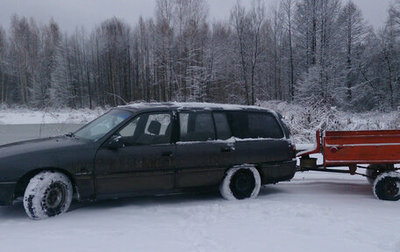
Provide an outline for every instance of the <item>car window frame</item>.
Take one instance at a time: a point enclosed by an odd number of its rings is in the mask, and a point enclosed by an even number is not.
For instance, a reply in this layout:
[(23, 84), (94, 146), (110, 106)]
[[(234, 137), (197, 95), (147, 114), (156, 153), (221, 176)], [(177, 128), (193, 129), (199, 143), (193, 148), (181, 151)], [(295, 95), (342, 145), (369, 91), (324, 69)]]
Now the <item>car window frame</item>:
[[(227, 112), (229, 112), (230, 111), (220, 110), (213, 110), (212, 112), (212, 116), (214, 127), (215, 136), (215, 140), (222, 141), (226, 141), (231, 138), (234, 137), (233, 134), (231, 126), (229, 122)], [(220, 139), (218, 135), (217, 125), (216, 124), (215, 117), (214, 115), (216, 114), (224, 114), (226, 119), (227, 125), (229, 129), (231, 134), (230, 138), (226, 139)]]

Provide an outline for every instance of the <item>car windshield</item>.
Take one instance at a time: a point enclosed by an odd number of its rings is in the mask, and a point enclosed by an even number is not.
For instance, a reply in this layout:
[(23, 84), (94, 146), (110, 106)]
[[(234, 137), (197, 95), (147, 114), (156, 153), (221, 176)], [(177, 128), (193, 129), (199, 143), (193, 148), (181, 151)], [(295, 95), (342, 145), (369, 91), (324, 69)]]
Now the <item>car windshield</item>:
[(100, 139), (113, 129), (123, 121), (130, 117), (132, 114), (131, 112), (123, 110), (112, 110), (96, 119), (74, 133), (74, 135), (80, 138), (96, 141)]

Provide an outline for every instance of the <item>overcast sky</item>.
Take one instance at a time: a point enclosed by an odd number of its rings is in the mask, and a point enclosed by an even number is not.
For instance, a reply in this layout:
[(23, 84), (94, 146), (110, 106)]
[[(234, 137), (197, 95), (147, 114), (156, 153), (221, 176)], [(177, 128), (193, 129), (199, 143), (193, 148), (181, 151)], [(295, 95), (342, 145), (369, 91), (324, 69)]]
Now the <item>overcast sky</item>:
[[(75, 27), (82, 26), (87, 29), (91, 29), (105, 20), (114, 16), (122, 19), (126, 22), (132, 25), (136, 24), (138, 19), (141, 15), (146, 18), (153, 16), (154, 12), (155, 0), (0, 0), (0, 25), (4, 28), (8, 29), (11, 15), (16, 14), (20, 16), (33, 17), (41, 23), (47, 23), (49, 19), (53, 17), (56, 22), (60, 25), (61, 29), (70, 32), (74, 31)], [(361, 9), (366, 20), (376, 28), (382, 27), (387, 16), (387, 10), (391, 0), (353, 0)], [(229, 13), (236, 0), (208, 0), (209, 6), (210, 19), (224, 19), (229, 17)], [(276, 3), (276, 0), (266, 0), (268, 6)], [(246, 5), (250, 5), (251, 0), (242, 0), (241, 2)], [(348, 0), (341, 0), (345, 2)]]

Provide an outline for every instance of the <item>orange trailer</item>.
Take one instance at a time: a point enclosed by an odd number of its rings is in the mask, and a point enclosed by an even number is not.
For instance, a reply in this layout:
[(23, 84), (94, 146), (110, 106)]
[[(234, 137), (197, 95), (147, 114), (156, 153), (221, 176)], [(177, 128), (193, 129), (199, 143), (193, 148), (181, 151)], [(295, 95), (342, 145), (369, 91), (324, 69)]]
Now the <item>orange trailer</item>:
[[(316, 145), (314, 149), (300, 152), (297, 155), (300, 159), (299, 171), (316, 171), (331, 172), (348, 173), (352, 175), (359, 175), (366, 176), (373, 185), (374, 194), (377, 198), (385, 200), (400, 200), (400, 173), (396, 172), (400, 169), (395, 166), (400, 163), (400, 130), (377, 130), (375, 131), (316, 131)], [(317, 164), (317, 159), (309, 156), (320, 152), (324, 158), (322, 164)], [(348, 167), (348, 170), (338, 169), (332, 169), (332, 167)], [(358, 173), (357, 170), (361, 168), (366, 169), (366, 173)]]

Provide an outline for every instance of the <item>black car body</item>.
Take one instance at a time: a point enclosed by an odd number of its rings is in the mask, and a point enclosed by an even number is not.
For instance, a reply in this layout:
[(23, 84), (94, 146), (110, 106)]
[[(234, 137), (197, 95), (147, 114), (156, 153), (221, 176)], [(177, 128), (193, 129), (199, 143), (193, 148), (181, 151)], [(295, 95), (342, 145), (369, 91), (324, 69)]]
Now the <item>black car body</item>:
[(262, 184), (273, 183), (291, 179), (296, 172), (295, 150), (289, 138), (289, 132), (277, 113), (260, 107), (199, 103), (145, 103), (117, 107), (82, 128), (74, 134), (57, 137), (27, 141), (0, 146), (0, 205), (11, 205), (16, 198), (23, 196), (26, 188), (32, 178), (37, 174), (44, 171), (55, 171), (66, 175), (70, 180), (74, 189), (74, 194), (78, 200), (90, 200), (148, 194), (217, 188), (221, 184), (228, 169), (237, 165), (252, 164), (260, 174)]

